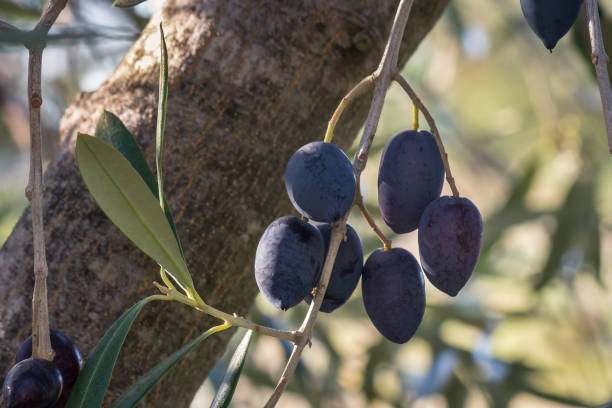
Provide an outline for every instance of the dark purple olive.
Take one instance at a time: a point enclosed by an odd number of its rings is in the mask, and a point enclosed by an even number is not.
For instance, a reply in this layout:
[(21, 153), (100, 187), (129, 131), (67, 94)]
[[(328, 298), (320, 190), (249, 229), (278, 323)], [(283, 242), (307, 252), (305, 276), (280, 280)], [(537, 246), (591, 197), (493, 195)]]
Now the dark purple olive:
[(435, 287), (451, 296), (456, 296), (468, 281), (475, 267), (479, 257), (483, 230), (482, 218), (476, 206), (467, 198), (443, 196), (429, 204), (421, 218), (418, 230), (418, 240), (421, 262), (424, 272), (428, 279)]
[(344, 152), (333, 144), (322, 142), (312, 142), (303, 146), (294, 153), (287, 164), (285, 174), (285, 184), (288, 195), (293, 205), (303, 216), (318, 222), (336, 222), (350, 209), (353, 202), (356, 188), (356, 183), (354, 171), (351, 162)]
[(411, 339), (422, 321), (425, 309), (425, 302), (424, 280), (418, 263), (414, 256), (406, 250), (401, 248), (393, 248), (388, 250), (377, 249), (369, 256), (364, 266), (362, 281), (362, 292), (364, 305), (369, 318), (380, 333), (389, 340), (396, 343), (404, 343)]
[(520, 0), (523, 13), (530, 27), (540, 38), (547, 49), (552, 50), (560, 39), (567, 33), (574, 24), (578, 16), (583, 0)]
[(430, 132), (409, 130), (395, 135), (386, 145), (381, 158), (378, 176), (378, 197), (379, 207), (384, 220), (391, 230), (399, 234), (414, 231), (417, 227), (422, 214), (428, 204), (440, 196), (444, 178), (444, 170), (442, 158), (434, 137)]
[(319, 230), (314, 226), (294, 216), (285, 216), (274, 221), (267, 227), (259, 241), (256, 252), (254, 269), (256, 282), (263, 296), (273, 305), (283, 311), (301, 302), (312, 288), (314, 278), (318, 273), (323, 261), (325, 252), (323, 239)]
[(62, 390), (62, 376), (59, 370), (52, 362), (45, 360), (28, 358), (18, 363), (11, 368), (4, 382), (3, 389), (3, 398), (6, 408), (48, 408), (55, 407), (55, 403), (58, 399)]
[[(53, 362), (62, 374), (63, 380), (63, 389), (55, 408), (63, 408), (67, 402), (74, 384), (78, 375), (83, 367), (84, 363), (82, 356), (77, 346), (68, 336), (61, 332), (56, 330), (50, 330), (51, 345), (55, 354)], [(22, 345), (18, 351), (15, 360), (16, 363), (31, 357), (32, 353), (32, 337), (30, 336)]]

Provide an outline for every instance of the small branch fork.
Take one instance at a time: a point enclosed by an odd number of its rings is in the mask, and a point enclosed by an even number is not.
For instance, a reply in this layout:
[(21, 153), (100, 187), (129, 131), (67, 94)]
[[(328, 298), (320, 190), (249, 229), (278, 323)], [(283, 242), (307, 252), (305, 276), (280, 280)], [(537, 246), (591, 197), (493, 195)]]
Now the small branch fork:
[[(67, 0), (50, 0), (32, 32), (40, 36), (43, 40), (36, 42), (28, 42), (26, 46), (29, 52), (28, 83), (28, 93), (31, 147), (29, 180), (26, 190), (26, 196), (31, 203), (31, 209), (33, 236), (35, 281), (32, 304), (32, 323), (33, 357), (52, 360), (54, 355), (50, 342), (48, 305), (47, 304), (47, 286), (46, 282), (48, 271), (46, 260), (44, 236), (43, 204), (42, 147), (42, 137), (40, 113), (40, 108), (42, 104), (41, 77), (42, 54), (45, 46), (44, 38), (66, 4)], [(8, 23), (0, 22), (0, 29), (7, 30), (17, 30)]]
[(374, 74), (371, 74), (362, 79), (354, 88), (350, 90), (348, 94), (344, 96), (335, 111), (330, 120), (328, 124), (327, 130), (325, 135), (324, 142), (331, 143), (333, 138), (333, 132), (337, 123), (346, 107), (350, 104), (351, 101), (362, 94), (374, 84)]
[(301, 333), (297, 331), (289, 331), (279, 330), (256, 324), (244, 318), (240, 317), (235, 314), (232, 315), (217, 309), (207, 304), (196, 294), (195, 299), (189, 298), (174, 288), (167, 287), (156, 282), (152, 283), (168, 298), (182, 303), (195, 309), (224, 321), (229, 325), (246, 328), (258, 333), (297, 343), (301, 337)]
[(600, 95), (602, 103), (604, 119), (606, 126), (609, 151), (612, 153), (612, 93), (607, 66), (609, 59), (605, 51), (599, 16), (598, 5), (597, 0), (587, 0), (586, 8), (587, 12), (589, 33), (592, 50), (592, 58), (600, 91)]

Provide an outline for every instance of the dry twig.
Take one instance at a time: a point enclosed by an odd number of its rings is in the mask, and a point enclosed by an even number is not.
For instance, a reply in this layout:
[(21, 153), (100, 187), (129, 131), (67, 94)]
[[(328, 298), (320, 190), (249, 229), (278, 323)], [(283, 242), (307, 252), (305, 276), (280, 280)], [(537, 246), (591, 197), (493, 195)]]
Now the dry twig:
[[(32, 357), (52, 360), (54, 354), (50, 344), (49, 323), (47, 300), (47, 286), (46, 281), (48, 273), (45, 251), (43, 211), (43, 189), (44, 191), (42, 168), (42, 136), (40, 110), (42, 103), (41, 76), (42, 56), (45, 45), (44, 41), (27, 44), (29, 53), (28, 76), (28, 98), (30, 115), (30, 169), (28, 186), (26, 188), (26, 195), (31, 203), (34, 255), (34, 268), (35, 280), (32, 304)], [(50, 0), (33, 31), (44, 37), (66, 4), (66, 0)]]

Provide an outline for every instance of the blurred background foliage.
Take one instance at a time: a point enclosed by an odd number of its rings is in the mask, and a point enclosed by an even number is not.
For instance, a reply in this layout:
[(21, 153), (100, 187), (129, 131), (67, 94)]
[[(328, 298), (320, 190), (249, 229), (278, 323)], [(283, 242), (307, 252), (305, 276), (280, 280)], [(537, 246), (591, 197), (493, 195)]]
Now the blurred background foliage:
[[(551, 55), (529, 29), (520, 12), (519, 1), (455, 0), (403, 71), (432, 112), (440, 128), (461, 193), (477, 203), (485, 221), (483, 251), (473, 278), (456, 298), (448, 298), (427, 282), (427, 308), (424, 320), (415, 337), (405, 345), (392, 344), (379, 335), (366, 316), (358, 290), (349, 302), (331, 315), (320, 314), (313, 341), (279, 406), (286, 407), (612, 407), (612, 163), (608, 151), (597, 86), (594, 80), (584, 15)], [(79, 91), (94, 91), (117, 65), (159, 2), (150, 0), (131, 10), (110, 9), (110, 1), (72, 0), (56, 26), (43, 64), (44, 120), (47, 160), (54, 155), (62, 112)], [(4, 242), (26, 205), (23, 190), (27, 180), (26, 54), (22, 49), (0, 41), (0, 244)], [(232, 406), (262, 407), (281, 372), (290, 346), (272, 338), (256, 336)], [(395, 84), (388, 93), (377, 138), (361, 184), (365, 200), (378, 221), (376, 179), (381, 150), (392, 135), (411, 126), (412, 104)], [(258, 297), (251, 318), (270, 326), (296, 328), (307, 311), (305, 303), (283, 314)], [(0, 0), (0, 18), (26, 28), (38, 17), (42, 0)], [(207, 407), (231, 356), (231, 345), (195, 397), (192, 407)], [(356, 211), (348, 221), (359, 231), (366, 255), (381, 245)], [(612, 53), (612, 0), (600, 1), (606, 43)], [(393, 237), (394, 243), (417, 255), (416, 233)]]

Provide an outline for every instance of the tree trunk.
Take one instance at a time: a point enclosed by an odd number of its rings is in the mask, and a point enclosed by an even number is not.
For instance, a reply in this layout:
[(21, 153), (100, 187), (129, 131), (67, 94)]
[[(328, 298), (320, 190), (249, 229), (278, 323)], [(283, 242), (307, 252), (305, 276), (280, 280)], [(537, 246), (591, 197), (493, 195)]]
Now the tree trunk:
[[(45, 214), (51, 326), (72, 336), (86, 356), (113, 321), (137, 300), (156, 292), (151, 282), (158, 279), (158, 268), (110, 223), (87, 192), (76, 167), (74, 148), (77, 131), (91, 134), (103, 108), (117, 114), (132, 131), (153, 166), (155, 124), (157, 104), (159, 36), (157, 25), (162, 18), (169, 52), (169, 94), (166, 130), (165, 190), (197, 289), (208, 303), (226, 311), (246, 315), (257, 291), (251, 268), (257, 242), (266, 225), (281, 215), (295, 214), (284, 190), (283, 174), (286, 161), (298, 147), (312, 140), (322, 140), (327, 122), (341, 97), (378, 63), (398, 2), (389, 0), (314, 0), (290, 2), (267, 0), (167, 0), (161, 12), (155, 16), (113, 74), (96, 92), (81, 94), (67, 110), (61, 123), (62, 145), (46, 172)], [(213, 320), (182, 305), (165, 303), (147, 305), (128, 337), (116, 367), (107, 403), (155, 363), (213, 324)], [(31, 217), (27, 209), (0, 253), (0, 293), (6, 294), (0, 304), (0, 367), (7, 371), (20, 344), (30, 333), (33, 277)], [(147, 397), (147, 407), (185, 407), (225, 346), (232, 330), (212, 337), (196, 350)], [(404, 63), (441, 14), (449, 0), (418, 0), (414, 6), (402, 47), (401, 59)], [(347, 148), (365, 117), (369, 103), (367, 95), (352, 106), (337, 128), (337, 143)]]

